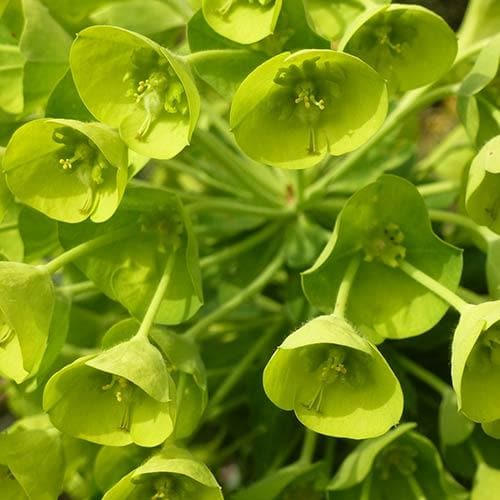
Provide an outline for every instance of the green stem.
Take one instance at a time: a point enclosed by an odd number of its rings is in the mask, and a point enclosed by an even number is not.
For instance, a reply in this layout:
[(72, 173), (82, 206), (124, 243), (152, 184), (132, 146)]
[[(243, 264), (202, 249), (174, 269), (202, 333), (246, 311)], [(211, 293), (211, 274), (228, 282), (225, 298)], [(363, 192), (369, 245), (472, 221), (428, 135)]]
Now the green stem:
[(71, 262), (92, 252), (101, 248), (117, 242), (121, 240), (133, 237), (136, 234), (131, 231), (131, 226), (104, 234), (93, 239), (76, 246), (56, 257), (46, 264), (37, 266), (50, 274), (54, 274), (56, 272), (62, 267)]
[(255, 166), (246, 161), (222, 141), (218, 139), (215, 135), (198, 129), (195, 133), (196, 140), (215, 158), (236, 178), (258, 198), (273, 205), (282, 205), (283, 194), (273, 183), (264, 181), (258, 174), (252, 173), (252, 169), (257, 168), (265, 168), (258, 164)]
[(255, 232), (249, 237), (210, 255), (207, 256), (200, 259), (200, 267), (204, 269), (229, 260), (253, 248), (273, 236), (281, 225), (275, 224), (265, 225), (261, 230)]
[(432, 220), (442, 222), (454, 224), (469, 230), (479, 237), (480, 241), (478, 245), (481, 250), (486, 253), (488, 250), (488, 243), (493, 240), (500, 237), (487, 228), (478, 225), (468, 217), (452, 212), (441, 210), (429, 209), (429, 215)]
[(390, 350), (391, 358), (395, 359), (397, 363), (409, 373), (422, 382), (443, 396), (447, 393), (452, 390), (450, 386), (438, 377), (418, 364), (403, 355)]
[(200, 201), (187, 205), (187, 209), (192, 213), (200, 212), (206, 210), (219, 210), (231, 212), (238, 212), (273, 218), (281, 218), (289, 216), (294, 212), (288, 208), (278, 208), (253, 206), (235, 201), (222, 199), (213, 199), (215, 200)]
[(251, 366), (255, 359), (267, 345), (271, 337), (282, 327), (283, 323), (280, 321), (278, 325), (272, 328), (271, 328), (256, 341), (253, 346), (234, 368), (229, 375), (218, 388), (211, 400), (207, 410), (207, 415), (210, 415), (213, 408), (220, 404), (237, 384)]
[(477, 446), (472, 439), (470, 439), (466, 441), (469, 445), (470, 450), (478, 466), (482, 464), (486, 464), (486, 463), (483, 456), (481, 452)]
[(281, 249), (267, 267), (260, 273), (258, 277), (245, 288), (228, 300), (220, 307), (201, 319), (184, 334), (188, 338), (196, 340), (202, 338), (210, 326), (231, 312), (254, 295), (258, 293), (273, 277), (280, 268), (284, 260), (284, 251)]
[(404, 260), (399, 263), (399, 268), (409, 276), (449, 304), (457, 310), (461, 315), (469, 304), (439, 282), (430, 276), (415, 267), (407, 261)]
[(6, 232), (12, 230), (17, 229), (18, 225), (18, 223), (16, 222), (12, 222), (10, 223), (1, 224), (0, 227), (0, 233), (2, 232)]
[(300, 455), (298, 461), (299, 464), (307, 465), (311, 463), (313, 458), (316, 447), (318, 437), (317, 433), (305, 427), (304, 439)]
[(333, 315), (344, 318), (351, 289), (361, 262), (361, 254), (357, 254), (350, 258), (350, 259), (338, 291)]
[(438, 195), (453, 193), (458, 193), (460, 186), (459, 182), (453, 181), (440, 181), (427, 184), (417, 186), (418, 191), (422, 197), (428, 197)]
[(134, 337), (147, 339), (161, 305), (163, 299), (171, 279), (173, 269), (176, 259), (176, 247), (175, 245), (168, 257), (163, 274), (141, 323), (138, 331)]
[(363, 158), (373, 147), (384, 139), (400, 125), (404, 119), (420, 109), (457, 92), (459, 87), (459, 84), (448, 84), (437, 87), (429, 86), (405, 94), (383, 124), (376, 134), (375, 134), (365, 143), (338, 163), (336, 167), (323, 176), (306, 190), (306, 197), (309, 198), (322, 193), (332, 181), (333, 182), (347, 172)]
[(457, 291), (457, 294), (463, 299), (469, 303), (474, 304), (480, 304), (489, 300), (490, 299), (486, 296), (480, 295), (468, 289), (463, 287), (459, 287)]
[(95, 292), (97, 289), (95, 284), (91, 281), (83, 281), (85, 282), (73, 283), (68, 285), (64, 285), (57, 288), (57, 291), (72, 296), (79, 294), (85, 294), (91, 292)]

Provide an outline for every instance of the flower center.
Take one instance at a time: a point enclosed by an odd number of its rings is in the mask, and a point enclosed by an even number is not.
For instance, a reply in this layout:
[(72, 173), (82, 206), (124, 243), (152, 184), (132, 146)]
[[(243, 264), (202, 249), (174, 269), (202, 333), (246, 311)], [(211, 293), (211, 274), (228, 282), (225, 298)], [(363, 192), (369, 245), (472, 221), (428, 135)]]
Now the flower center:
[(130, 416), (133, 399), (133, 394), (135, 386), (123, 377), (112, 374), (111, 382), (102, 386), (103, 391), (113, 390), (116, 401), (124, 406), (123, 413), (120, 425), (120, 430), (128, 431), (130, 427)]
[(123, 80), (130, 83), (130, 87), (126, 95), (134, 100), (146, 112), (146, 116), (135, 137), (139, 140), (145, 140), (153, 124), (164, 111), (170, 114), (179, 114), (184, 116), (188, 114), (188, 102), (182, 83), (168, 62), (151, 49), (142, 48), (136, 50), (132, 55), (132, 70), (126, 73)]
[(223, 17), (227, 17), (230, 12), (232, 8), (238, 1), (245, 2), (251, 5), (255, 5), (263, 7), (272, 6), (275, 2), (275, 0), (228, 0), (224, 5), (216, 11)]
[(327, 359), (318, 367), (319, 381), (318, 389), (316, 391), (311, 401), (306, 405), (304, 405), (306, 409), (317, 413), (321, 413), (321, 406), (325, 388), (339, 379), (344, 381), (348, 371), (344, 364), (346, 353), (344, 349), (335, 346), (329, 348)]
[(75, 173), (83, 183), (88, 187), (89, 191), (86, 201), (79, 211), (83, 214), (90, 214), (95, 208), (98, 198), (97, 196), (99, 188), (104, 182), (104, 173), (111, 166), (104, 156), (91, 140), (79, 132), (69, 127), (61, 127), (54, 131), (52, 138), (55, 142), (61, 144), (61, 148), (57, 150), (58, 166), (65, 173)]
[(371, 238), (364, 244), (365, 258), (366, 262), (379, 261), (393, 268), (398, 267), (400, 262), (406, 257), (406, 249), (402, 244), (405, 238), (404, 234), (400, 229), (398, 225), (394, 223), (389, 223), (382, 229), (378, 228), (371, 236)]
[(180, 499), (177, 482), (175, 478), (170, 475), (162, 475), (156, 479), (153, 484), (155, 489), (155, 493), (151, 496), (151, 500), (165, 499), (170, 500), (175, 500)]

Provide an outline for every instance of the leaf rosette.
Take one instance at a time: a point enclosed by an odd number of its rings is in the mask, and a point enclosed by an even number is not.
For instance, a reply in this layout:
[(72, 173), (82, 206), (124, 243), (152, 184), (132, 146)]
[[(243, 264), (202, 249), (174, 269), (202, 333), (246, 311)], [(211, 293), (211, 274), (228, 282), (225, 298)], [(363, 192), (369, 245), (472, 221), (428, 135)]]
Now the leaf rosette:
[(415, 500), (425, 498), (431, 500), (440, 500), (446, 498), (463, 498), (464, 491), (443, 469), (443, 465), (438, 452), (430, 440), (412, 430), (416, 424), (406, 423), (380, 437), (368, 440), (357, 446), (355, 450), (347, 457), (327, 488), (333, 492), (333, 496), (338, 500), (358, 498), (401, 498)]
[(274, 32), (281, 10), (283, 0), (202, 0), (202, 12), (207, 22), (214, 31), (227, 38), (241, 44), (251, 44), (259, 41), (263, 39)]
[(403, 396), (398, 380), (381, 354), (370, 342), (361, 337), (351, 325), (343, 319), (335, 316), (320, 316), (309, 322), (287, 337), (270, 359), (264, 371), (263, 379), (265, 392), (271, 401), (283, 410), (294, 410), (297, 417), (305, 426), (319, 433), (331, 436), (364, 439), (381, 435), (399, 422), (403, 408)]
[(486, 226), (498, 234), (500, 234), (500, 134), (485, 144), (474, 159), (471, 164), (468, 175), (465, 198), (466, 209), (469, 215), (477, 224)]
[(383, 79), (364, 62), (353, 56), (329, 50), (303, 50), (292, 54), (285, 52), (274, 57), (257, 67), (242, 83), (234, 96), (230, 117), (230, 123), (239, 145), (248, 156), (260, 162), (285, 168), (305, 168), (317, 164), (326, 154), (339, 155), (352, 151), (365, 142), (378, 130), (387, 113), (387, 91)]
[(78, 225), (60, 224), (59, 233), (62, 247), (69, 248), (116, 230), (130, 230), (130, 237), (94, 251), (89, 255), (74, 262), (91, 281), (107, 296), (121, 303), (137, 320), (142, 320), (165, 269), (169, 257), (173, 254), (175, 258), (170, 274), (169, 284), (162, 300), (156, 321), (161, 324), (178, 324), (190, 318), (199, 308), (203, 302), (197, 245), (190, 222), (177, 196), (165, 190), (131, 186), (127, 190), (119, 209), (111, 219), (98, 225), (87, 221)]
[(189, 143), (200, 112), (200, 98), (193, 79), (187, 66), (169, 51), (143, 36), (122, 28), (107, 26), (93, 26), (81, 31), (73, 44), (70, 55), (70, 64), (75, 84), (84, 103), (98, 120), (108, 125), (119, 129), (120, 135), (131, 150), (148, 157), (162, 159), (172, 158)]
[(20, 383), (36, 373), (40, 365), (46, 349), (55, 301), (53, 284), (50, 275), (46, 272), (36, 267), (21, 263), (7, 262), (0, 262), (0, 373), (16, 382)]
[(74, 437), (101, 444), (113, 446), (122, 446), (134, 443), (140, 446), (151, 447), (159, 445), (172, 433), (175, 419), (175, 386), (160, 352), (145, 339), (134, 338), (128, 341), (117, 344), (99, 354), (82, 357), (55, 373), (46, 384), (43, 396), (43, 409), (48, 413), (53, 424), (60, 430)]
[(361, 189), (350, 198), (339, 215), (330, 240), (312, 267), (301, 275), (304, 293), (310, 302), (324, 312), (332, 312), (341, 281), (350, 260), (357, 254), (362, 254), (363, 258), (351, 288), (346, 315), (366, 335), (373, 333), (382, 338), (406, 338), (424, 333), (438, 322), (449, 307), (445, 301), (404, 273), (399, 267), (402, 260), (407, 261), (451, 290), (456, 290), (460, 279), (462, 267), (461, 251), (438, 238), (433, 232), (425, 203), (418, 191), (411, 183), (400, 177), (385, 175), (377, 181)]
[(428, 9), (415, 5), (394, 4), (369, 10), (350, 26), (340, 43), (339, 50), (355, 55), (366, 62), (385, 78), (391, 91), (401, 92), (423, 86), (439, 79), (449, 70), (455, 59), (457, 48), (456, 35), (442, 18)]
[(195, 499), (204, 500), (224, 500), (219, 485), (206, 465), (197, 461), (188, 451), (169, 445), (162, 448), (160, 453), (154, 455), (143, 464), (120, 480), (104, 495), (103, 500), (120, 500), (124, 498), (132, 500), (154, 499), (185, 500)]
[(468, 305), (461, 314), (461, 317), (453, 337), (451, 362), (452, 366), (452, 380), (455, 391), (459, 408), (467, 417), (476, 422), (487, 423), (500, 419), (500, 408), (497, 388), (500, 381), (500, 300), (476, 305)]
[(66, 222), (77, 223), (89, 218), (94, 222), (102, 222), (111, 217), (117, 208), (124, 193), (128, 178), (128, 163), (127, 148), (114, 131), (99, 123), (85, 123), (73, 120), (51, 119), (40, 119), (26, 123), (14, 133), (6, 149), (3, 166), (8, 187), (19, 200), (54, 219)]

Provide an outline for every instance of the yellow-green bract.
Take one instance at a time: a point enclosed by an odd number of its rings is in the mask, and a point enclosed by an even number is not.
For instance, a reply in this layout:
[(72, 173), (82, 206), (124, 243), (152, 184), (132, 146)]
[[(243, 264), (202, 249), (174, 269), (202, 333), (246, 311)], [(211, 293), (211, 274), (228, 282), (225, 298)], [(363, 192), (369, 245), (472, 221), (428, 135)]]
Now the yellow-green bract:
[(455, 58), (457, 51), (456, 35), (441, 17), (429, 10), (416, 5), (406, 5), (395, 4), (369, 10), (350, 26), (339, 45), (339, 49), (359, 57), (368, 63), (386, 79), (391, 90), (404, 91), (423, 86), (437, 80), (449, 70)]
[(128, 178), (128, 161), (127, 148), (115, 131), (99, 123), (85, 123), (73, 120), (53, 119), (40, 119), (26, 123), (14, 133), (7, 147), (2, 165), (5, 173), (8, 187), (19, 200), (54, 219), (66, 222), (77, 223), (89, 218), (94, 222), (101, 222), (110, 218), (117, 208), (124, 193)]
[(497, 389), (500, 383), (500, 301), (493, 301), (480, 304), (467, 306), (463, 312), (453, 338), (452, 351), (452, 382), (457, 395), (458, 406), (467, 417), (476, 422), (487, 423), (500, 419), (500, 400)]
[(404, 259), (454, 291), (459, 283), (462, 267), (461, 251), (438, 238), (432, 230), (426, 206), (417, 189), (405, 179), (390, 175), (386, 175), (357, 192), (348, 200), (337, 219), (335, 228), (328, 243), (312, 267), (302, 274), (302, 283), (305, 295), (312, 304), (324, 312), (332, 312), (342, 277), (351, 258), (359, 253), (364, 257), (351, 289), (346, 314), (366, 336), (373, 333), (383, 338), (405, 338), (425, 333), (440, 320), (448, 308), (448, 304), (398, 269), (399, 262)]
[(466, 191), (466, 209), (470, 217), (477, 223), (488, 227), (500, 235), (500, 134), (485, 144), (474, 159), (471, 164), (468, 176)]
[(77, 89), (84, 103), (97, 119), (119, 129), (120, 135), (129, 148), (147, 157), (162, 159), (171, 158), (181, 151), (189, 142), (200, 112), (200, 98), (188, 67), (170, 52), (142, 35), (120, 28), (108, 26), (93, 26), (80, 32), (72, 47), (70, 54), (70, 66)]
[(308, 428), (325, 435), (362, 439), (379, 436), (398, 423), (403, 409), (403, 396), (399, 382), (381, 354), (372, 344), (360, 336), (352, 326), (343, 319), (335, 316), (320, 316), (309, 322), (287, 337), (274, 354), (264, 370), (263, 381), (267, 396), (280, 408), (294, 411), (298, 419)]
[(141, 446), (151, 447), (159, 445), (172, 433), (175, 419), (175, 385), (168, 372), (160, 352), (146, 340), (133, 338), (129, 341), (118, 344), (97, 355), (90, 355), (79, 359), (55, 373), (46, 384), (43, 397), (43, 409), (48, 413), (53, 424), (62, 431), (75, 437), (101, 444), (119, 446), (135, 443)]
[(285, 168), (305, 168), (317, 164), (326, 154), (339, 155), (352, 151), (365, 142), (378, 130), (387, 113), (387, 90), (383, 79), (364, 62), (353, 56), (329, 50), (303, 50), (292, 54), (287, 52), (277, 55), (256, 68), (241, 84), (234, 97), (231, 110), (230, 123), (239, 145), (247, 155), (260, 162)]
[(202, 0), (202, 9), (204, 17), (211, 28), (221, 35), (236, 42), (243, 44), (251, 44), (259, 41), (273, 33), (280, 14), (283, 0)]
[(46, 272), (30, 265), (12, 262), (0, 262), (0, 371), (3, 375), (20, 383), (35, 374), (40, 365), (46, 348), (54, 305), (54, 289), (50, 275)]
[(102, 500), (120, 500), (126, 498), (130, 500), (143, 500), (147, 498), (190, 500), (224, 500), (219, 485), (208, 468), (202, 463), (194, 458), (188, 451), (168, 444), (158, 454), (154, 455), (140, 466), (117, 482), (104, 496)]

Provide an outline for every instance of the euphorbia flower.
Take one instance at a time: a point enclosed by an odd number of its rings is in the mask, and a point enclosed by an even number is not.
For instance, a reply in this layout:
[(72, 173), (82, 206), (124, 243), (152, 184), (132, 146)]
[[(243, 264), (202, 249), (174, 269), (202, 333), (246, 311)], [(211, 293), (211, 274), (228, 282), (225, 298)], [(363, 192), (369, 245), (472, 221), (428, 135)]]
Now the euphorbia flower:
[(452, 382), (456, 393), (459, 408), (467, 417), (476, 422), (487, 423), (500, 419), (500, 397), (498, 393), (498, 389), (500, 382), (500, 300), (476, 305), (468, 305), (462, 313), (453, 338), (452, 351)]
[(500, 235), (500, 135), (498, 135), (484, 145), (472, 162), (468, 175), (466, 194), (466, 209), (470, 217), (477, 223), (488, 227)]
[(298, 419), (307, 427), (317, 432), (331, 436), (363, 439), (380, 435), (399, 422), (403, 407), (403, 396), (399, 382), (381, 354), (370, 342), (361, 337), (347, 321), (335, 316), (320, 316), (309, 322), (287, 337), (274, 354), (264, 370), (264, 388), (269, 398), (280, 408), (294, 411)]
[(202, 9), (204, 17), (211, 28), (223, 36), (241, 44), (251, 44), (259, 41), (273, 33), (281, 11), (282, 4), (282, 0), (202, 0)]
[(286, 168), (307, 168), (317, 163), (327, 154), (340, 155), (353, 150), (369, 139), (381, 125), (387, 112), (387, 91), (383, 79), (371, 68), (356, 57), (330, 50), (303, 50), (292, 54), (285, 52), (274, 57), (256, 68), (242, 83), (235, 94), (231, 110), (230, 123), (238, 143), (245, 153), (257, 161)]
[(0, 373), (18, 383), (23, 381), (35, 373), (39, 366), (46, 348), (54, 305), (54, 289), (50, 275), (45, 271), (27, 264), (10, 262), (0, 262)]
[(142, 500), (146, 499), (157, 500), (163, 499), (168, 500), (223, 500), (220, 487), (210, 471), (205, 465), (194, 458), (188, 451), (170, 445), (164, 447), (161, 452), (153, 456), (140, 466), (117, 482), (104, 496), (102, 500), (120, 500), (125, 498), (131, 500)]
[(45, 386), (43, 402), (44, 409), (49, 415), (53, 424), (60, 430), (78, 438), (106, 445), (121, 446), (132, 443), (150, 447), (159, 445), (172, 433), (175, 419), (175, 387), (159, 351), (146, 340), (134, 338), (128, 341), (120, 343), (97, 355), (92, 355), (81, 358), (60, 370), (51, 377)]
[(127, 149), (115, 131), (99, 123), (85, 123), (73, 120), (51, 119), (41, 119), (27, 123), (15, 132), (8, 145), (3, 163), (7, 183), (11, 191), (24, 203), (57, 220), (74, 223), (90, 218), (93, 222), (102, 222), (111, 217), (117, 208), (124, 193), (128, 178), (128, 162)]
[(80, 32), (71, 49), (70, 64), (75, 84), (84, 103), (97, 119), (113, 127), (119, 128), (120, 135), (130, 149), (148, 157), (166, 159), (173, 157), (188, 144), (197, 121), (200, 109), (200, 99), (188, 67), (169, 51), (143, 36), (121, 28), (109, 26), (92, 26)]

